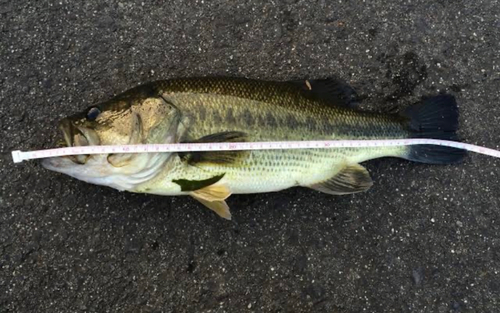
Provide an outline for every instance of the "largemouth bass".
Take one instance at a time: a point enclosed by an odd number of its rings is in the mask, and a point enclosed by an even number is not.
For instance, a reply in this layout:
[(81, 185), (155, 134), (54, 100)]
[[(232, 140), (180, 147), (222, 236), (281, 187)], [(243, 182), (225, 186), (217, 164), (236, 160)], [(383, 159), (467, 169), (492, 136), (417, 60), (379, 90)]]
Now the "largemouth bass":
[[(79, 113), (61, 120), (60, 125), (67, 146), (139, 144), (191, 142), (232, 142), (306, 140), (427, 138), (457, 140), (458, 110), (454, 97), (450, 95), (438, 95), (416, 104), (397, 114), (386, 114), (360, 111), (352, 107), (356, 99), (354, 90), (345, 83), (333, 78), (314, 80), (282, 82), (261, 81), (241, 78), (184, 78), (153, 82), (133, 88), (105, 102), (94, 105)], [(222, 217), (230, 219), (231, 215), (225, 200), (232, 194), (274, 192), (297, 186), (308, 187), (327, 194), (340, 195), (366, 191), (373, 185), (368, 171), (359, 163), (372, 159), (384, 157), (396, 157), (429, 164), (450, 164), (459, 162), (465, 157), (465, 151), (448, 147), (424, 145), (377, 148), (350, 148), (179, 153), (159, 153), (92, 155), (61, 157), (45, 159), (42, 163), (45, 168), (66, 174), (89, 183), (107, 186), (124, 191), (162, 195), (190, 195)]]

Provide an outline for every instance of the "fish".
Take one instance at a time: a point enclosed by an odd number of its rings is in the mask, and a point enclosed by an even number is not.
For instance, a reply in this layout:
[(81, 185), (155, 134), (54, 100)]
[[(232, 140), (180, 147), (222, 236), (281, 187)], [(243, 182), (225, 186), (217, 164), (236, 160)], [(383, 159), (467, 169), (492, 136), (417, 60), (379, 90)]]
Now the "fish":
[[(400, 139), (409, 138), (427, 138), (460, 141), (457, 135), (459, 112), (455, 97), (450, 94), (440, 94), (428, 97), (395, 113), (367, 111), (359, 108), (359, 98), (354, 88), (337, 76), (308, 80), (273, 81), (236, 77), (194, 77), (166, 79), (142, 84), (125, 91), (106, 101), (100, 102), (61, 120), (59, 124), (66, 146), (190, 143), (251, 142), (272, 141)], [(466, 155), (466, 150), (434, 145), (415, 145), (384, 147), (354, 147), (326, 149), (223, 151), (168, 153), (164, 152), (99, 154), (45, 158), (41, 163), (46, 169), (65, 174), (88, 183), (110, 187), (122, 191), (168, 196), (191, 196), (223, 218), (232, 219), (226, 200), (230, 195), (275, 192), (295, 187), (304, 187), (332, 195), (345, 195), (368, 191), (373, 184), (372, 178), (362, 163), (376, 158), (393, 157), (421, 163), (441, 165), (461, 163)]]

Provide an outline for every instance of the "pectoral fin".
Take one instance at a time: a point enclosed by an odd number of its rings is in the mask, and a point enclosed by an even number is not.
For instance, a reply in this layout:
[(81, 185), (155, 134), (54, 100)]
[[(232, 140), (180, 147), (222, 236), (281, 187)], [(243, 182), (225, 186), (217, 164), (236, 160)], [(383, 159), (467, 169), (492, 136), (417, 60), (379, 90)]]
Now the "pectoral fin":
[(373, 184), (373, 182), (367, 170), (362, 166), (358, 164), (348, 164), (339, 172), (334, 176), (327, 180), (308, 186), (311, 188), (328, 194), (337, 195), (349, 194), (361, 192), (368, 190)]
[[(179, 153), (180, 157), (191, 165), (202, 163), (229, 164), (233, 163), (247, 155), (249, 151), (207, 151), (204, 152)], [(234, 131), (227, 132), (211, 134), (190, 142), (197, 143), (209, 143), (232, 142), (244, 142), (248, 141), (248, 137), (246, 133)]]
[(216, 213), (221, 217), (230, 220), (231, 216), (228, 205), (226, 204), (225, 199), (229, 197), (231, 193), (228, 187), (222, 184), (220, 185), (213, 185), (194, 191), (190, 193), (191, 196)]

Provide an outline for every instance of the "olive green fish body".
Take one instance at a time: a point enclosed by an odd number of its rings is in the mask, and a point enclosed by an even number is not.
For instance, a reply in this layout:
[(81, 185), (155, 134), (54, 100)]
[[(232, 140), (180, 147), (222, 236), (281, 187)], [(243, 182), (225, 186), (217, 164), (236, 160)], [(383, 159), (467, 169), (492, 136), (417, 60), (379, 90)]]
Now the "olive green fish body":
[[(68, 146), (137, 144), (144, 143), (206, 142), (216, 144), (222, 142), (244, 142), (426, 138), (457, 140), (458, 110), (454, 97), (447, 95), (435, 96), (394, 115), (358, 111), (350, 108), (351, 90), (339, 81), (332, 79), (286, 82), (274, 82), (234, 78), (186, 78), (154, 82), (131, 89), (106, 102), (95, 105), (82, 112), (62, 120), (60, 126)], [(46, 168), (63, 173), (90, 183), (108, 186), (121, 190), (162, 195), (190, 195), (225, 219), (231, 216), (225, 199), (232, 194), (271, 192), (302, 185), (332, 195), (349, 194), (368, 190), (373, 185), (369, 173), (359, 163), (376, 158), (391, 156), (429, 164), (448, 164), (460, 162), (466, 154), (463, 150), (446, 147), (421, 145), (405, 147), (354, 148), (196, 152), (93, 155), (47, 159), (42, 163)]]
[[(339, 139), (394, 139), (407, 138), (409, 134), (401, 117), (355, 111), (341, 106), (333, 106), (321, 100), (308, 96), (307, 92), (287, 83), (280, 83), (233, 79), (208, 80), (198, 79), (185, 79), (166, 82), (159, 89), (166, 100), (171, 103), (189, 119), (187, 141), (212, 134), (230, 131), (236, 131), (248, 134), (248, 141), (324, 140)], [(251, 193), (276, 191), (295, 186), (308, 186), (332, 177), (347, 163), (359, 163), (370, 159), (387, 156), (403, 156), (407, 147), (382, 148), (301, 149), (297, 150), (258, 150), (247, 153), (245, 157), (231, 163), (201, 163), (195, 167), (179, 165), (178, 171), (169, 173), (163, 184), (170, 185), (164, 190), (171, 190), (172, 186), (171, 181), (180, 178), (198, 180), (218, 174), (226, 173), (221, 183), (227, 184), (233, 193)]]

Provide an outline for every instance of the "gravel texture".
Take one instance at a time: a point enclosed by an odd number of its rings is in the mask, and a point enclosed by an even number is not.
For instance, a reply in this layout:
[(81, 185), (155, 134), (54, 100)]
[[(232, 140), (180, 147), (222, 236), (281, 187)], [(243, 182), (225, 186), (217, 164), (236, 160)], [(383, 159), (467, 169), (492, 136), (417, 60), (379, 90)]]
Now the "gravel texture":
[(500, 4), (497, 0), (313, 1), (155, 1), (56, 1), (0, 0), (0, 277), (0, 312), (500, 312), (500, 160), (471, 153), (463, 164), (455, 166), (429, 166), (390, 158), (366, 162), (376, 184), (369, 192), (350, 196), (334, 197), (299, 188), (271, 194), (234, 196), (229, 199), (235, 221), (227, 222), (190, 199), (130, 194), (84, 183), (43, 169), (36, 161), (13, 165), (9, 151), (51, 147), (57, 138), (56, 120), (145, 81), (182, 76), (228, 75), (280, 80), (323, 77), (335, 74), (350, 82), (363, 98), (362, 106), (372, 109), (409, 105), (424, 96), (446, 91), (456, 95), (461, 111), (461, 136), (465, 141), (500, 149)]

